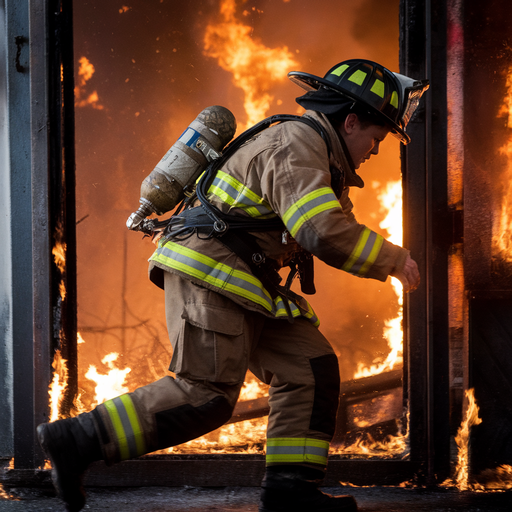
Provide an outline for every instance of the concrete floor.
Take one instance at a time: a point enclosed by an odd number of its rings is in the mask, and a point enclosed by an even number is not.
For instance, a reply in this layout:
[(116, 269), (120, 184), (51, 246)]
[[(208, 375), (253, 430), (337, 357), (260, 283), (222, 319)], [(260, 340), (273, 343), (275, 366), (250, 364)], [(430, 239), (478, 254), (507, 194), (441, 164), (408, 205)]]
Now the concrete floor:
[[(111, 512), (204, 512), (212, 511), (241, 512), (258, 512), (259, 489), (253, 487), (249, 488), (225, 487), (221, 488), (181, 487), (148, 487), (115, 489), (95, 488), (87, 489), (88, 500), (84, 511)], [(337, 487), (322, 489), (332, 494), (352, 494), (358, 502), (360, 512), (512, 512), (512, 491), (502, 492), (460, 492), (452, 490), (438, 489), (434, 490), (397, 488), (387, 487), (347, 488)], [(65, 512), (65, 507), (50, 489), (38, 489), (16, 488), (7, 490), (0, 488), (0, 512)]]

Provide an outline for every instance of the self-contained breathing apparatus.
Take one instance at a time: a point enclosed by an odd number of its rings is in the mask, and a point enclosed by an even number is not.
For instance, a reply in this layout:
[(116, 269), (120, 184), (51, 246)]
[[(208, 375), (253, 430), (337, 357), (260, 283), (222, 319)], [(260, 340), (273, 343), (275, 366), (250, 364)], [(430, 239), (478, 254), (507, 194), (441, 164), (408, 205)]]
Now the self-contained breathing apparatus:
[[(262, 131), (276, 123), (296, 121), (309, 125), (321, 135), (330, 151), (328, 140), (320, 124), (307, 116), (277, 115), (268, 117), (239, 135), (226, 146), (221, 145), (230, 130), (224, 130), (224, 139), (210, 140), (208, 147), (204, 140), (211, 130), (211, 112), (214, 108), (217, 120), (222, 118), (221, 125), (231, 127), (236, 126), (233, 115), (226, 108), (217, 106), (205, 109), (187, 129), (177, 142), (142, 184), (139, 210), (130, 216), (126, 224), (129, 229), (142, 232), (148, 236), (161, 235), (159, 243), (187, 238), (195, 234), (204, 239), (216, 238), (242, 259), (274, 298), (279, 295), (296, 303), (299, 298), (290, 288), (295, 276), (299, 276), (302, 293), (315, 294), (313, 256), (305, 251), (298, 252), (289, 263), (290, 272), (283, 287), (276, 263), (265, 256), (251, 232), (276, 231), (287, 232), (281, 218), (262, 220), (244, 216), (224, 213), (207, 199), (207, 193), (216, 173), (239, 148)], [(184, 148), (188, 153), (201, 151), (205, 165), (201, 166), (198, 158), (188, 158), (188, 172), (183, 171), (184, 166), (181, 161), (179, 181), (173, 164), (184, 158), (180, 152)], [(173, 208), (180, 203), (170, 218), (163, 221), (145, 218), (152, 213), (161, 214)], [(284, 299), (289, 321), (294, 321), (287, 301)], [(173, 153), (178, 153), (170, 163), (166, 165)], [(193, 187), (193, 181), (199, 176), (204, 171)], [(198, 202), (200, 206), (191, 207)], [(162, 191), (164, 184), (167, 191)]]

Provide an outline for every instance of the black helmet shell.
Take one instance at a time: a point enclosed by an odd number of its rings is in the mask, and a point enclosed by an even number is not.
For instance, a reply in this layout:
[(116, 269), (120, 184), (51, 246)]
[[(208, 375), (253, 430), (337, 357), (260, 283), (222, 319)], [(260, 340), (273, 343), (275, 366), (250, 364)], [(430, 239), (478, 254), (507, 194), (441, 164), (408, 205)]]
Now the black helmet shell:
[[(421, 95), (428, 87), (428, 81), (418, 81), (393, 73), (383, 66), (372, 61), (360, 59), (354, 59), (341, 62), (332, 67), (323, 78), (305, 73), (292, 71), (287, 75), (292, 81), (308, 91), (317, 90), (321, 87), (325, 87), (335, 91), (367, 107), (370, 112), (375, 114), (383, 120), (400, 140), (406, 144), (410, 142), (410, 137), (406, 134), (405, 127), (413, 112), (407, 112), (407, 116), (403, 116), (410, 107), (415, 109)], [(415, 91), (415, 104), (411, 105), (410, 96), (411, 91)]]

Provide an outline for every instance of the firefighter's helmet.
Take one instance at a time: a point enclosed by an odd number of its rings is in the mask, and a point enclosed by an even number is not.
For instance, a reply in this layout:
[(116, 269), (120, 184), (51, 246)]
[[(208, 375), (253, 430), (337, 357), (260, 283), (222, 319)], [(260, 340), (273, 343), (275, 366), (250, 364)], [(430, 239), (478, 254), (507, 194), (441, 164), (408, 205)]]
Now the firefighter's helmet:
[(429, 80), (416, 80), (400, 74), (392, 72), (383, 66), (372, 61), (360, 59), (353, 59), (344, 61), (332, 67), (323, 78), (302, 72), (292, 71), (287, 76), (295, 83), (307, 91), (313, 91), (323, 87), (334, 91), (367, 108), (371, 113), (375, 114), (390, 127), (392, 133), (405, 144), (410, 143), (410, 138), (405, 131), (407, 125), (418, 105), (422, 95), (429, 87)]

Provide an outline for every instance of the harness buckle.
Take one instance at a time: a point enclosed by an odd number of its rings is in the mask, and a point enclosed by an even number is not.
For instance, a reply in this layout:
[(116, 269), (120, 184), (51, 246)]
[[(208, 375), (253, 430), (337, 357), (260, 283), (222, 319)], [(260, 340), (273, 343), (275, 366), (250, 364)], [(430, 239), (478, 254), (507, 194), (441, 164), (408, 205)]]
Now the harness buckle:
[(264, 254), (260, 253), (253, 253), (252, 258), (253, 263), (259, 266), (265, 262), (265, 258)]
[(214, 231), (220, 234), (224, 233), (227, 231), (228, 227), (228, 225), (223, 221), (219, 219), (215, 221), (213, 225)]

